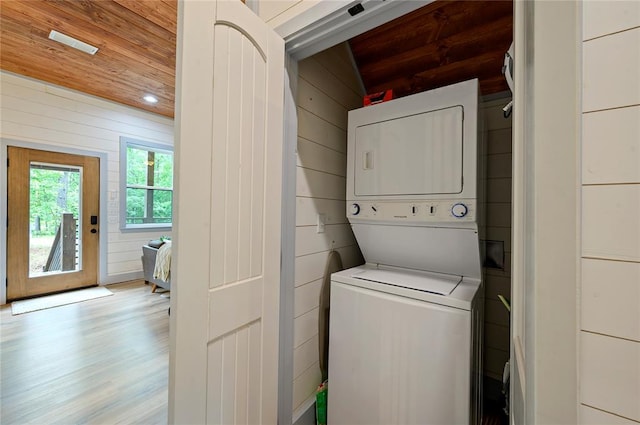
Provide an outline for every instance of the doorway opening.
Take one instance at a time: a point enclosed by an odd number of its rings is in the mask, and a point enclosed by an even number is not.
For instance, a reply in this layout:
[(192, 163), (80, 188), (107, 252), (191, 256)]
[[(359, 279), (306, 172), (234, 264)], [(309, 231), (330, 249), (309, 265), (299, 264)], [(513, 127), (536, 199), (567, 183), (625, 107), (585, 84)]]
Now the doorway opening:
[[(511, 119), (504, 118), (502, 109), (510, 99), (506, 81), (501, 73), (504, 56), (512, 40), (513, 18), (511, 1), (505, 2), (433, 2), (416, 11), (300, 60), (297, 64), (297, 78), (292, 85), (296, 93), (298, 131), (296, 140), (297, 158), (296, 172), (297, 178), (295, 234), (296, 240), (294, 291), (292, 304), (293, 338), (292, 406), (294, 422), (305, 423), (313, 409), (315, 389), (320, 382), (318, 346), (318, 326), (308, 324), (318, 321), (319, 299), (326, 258), (329, 252), (339, 251), (346, 269), (362, 260), (345, 215), (346, 131), (347, 111), (361, 107), (364, 94), (393, 90), (395, 98), (476, 77), (480, 79), (483, 95), (481, 109), (485, 116), (487, 144), (487, 223), (483, 239), (502, 242), (502, 267), (484, 268), (486, 287), (484, 356), (485, 398), (501, 407), (504, 402), (502, 391), (502, 374), (509, 355), (509, 315), (497, 295), (510, 296), (511, 222)], [(412, 41), (404, 34), (421, 32), (423, 37)], [(404, 52), (394, 41), (410, 48)]]

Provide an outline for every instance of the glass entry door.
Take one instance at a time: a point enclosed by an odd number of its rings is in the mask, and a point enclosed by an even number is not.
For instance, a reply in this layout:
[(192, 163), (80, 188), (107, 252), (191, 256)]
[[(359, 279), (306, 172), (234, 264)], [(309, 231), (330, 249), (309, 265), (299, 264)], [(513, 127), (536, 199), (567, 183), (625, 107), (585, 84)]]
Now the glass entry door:
[(99, 158), (9, 147), (8, 194), (7, 292), (9, 300), (94, 285), (97, 283), (99, 186)]

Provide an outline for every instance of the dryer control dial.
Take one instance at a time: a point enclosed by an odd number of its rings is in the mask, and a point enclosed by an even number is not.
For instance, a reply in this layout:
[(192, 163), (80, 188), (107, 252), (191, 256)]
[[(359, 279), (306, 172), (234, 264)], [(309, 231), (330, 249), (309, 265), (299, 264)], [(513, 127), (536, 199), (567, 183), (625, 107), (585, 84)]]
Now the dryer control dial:
[(355, 203), (351, 205), (350, 209), (350, 213), (353, 215), (358, 215), (360, 212), (360, 208), (359, 204)]
[(458, 204), (453, 205), (451, 211), (451, 212), (453, 216), (458, 218), (462, 218), (466, 216), (468, 212), (468, 208), (465, 204), (461, 203), (456, 203)]

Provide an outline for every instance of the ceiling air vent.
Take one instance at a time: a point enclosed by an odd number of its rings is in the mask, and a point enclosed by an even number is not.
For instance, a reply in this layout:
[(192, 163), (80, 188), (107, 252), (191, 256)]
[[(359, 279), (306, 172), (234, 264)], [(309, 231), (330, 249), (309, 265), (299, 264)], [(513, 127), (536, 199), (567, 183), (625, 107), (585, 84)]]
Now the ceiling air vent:
[(49, 35), (49, 39), (56, 41), (71, 47), (89, 54), (94, 55), (98, 50), (98, 48), (81, 41), (69, 36), (53, 30), (52, 29)]

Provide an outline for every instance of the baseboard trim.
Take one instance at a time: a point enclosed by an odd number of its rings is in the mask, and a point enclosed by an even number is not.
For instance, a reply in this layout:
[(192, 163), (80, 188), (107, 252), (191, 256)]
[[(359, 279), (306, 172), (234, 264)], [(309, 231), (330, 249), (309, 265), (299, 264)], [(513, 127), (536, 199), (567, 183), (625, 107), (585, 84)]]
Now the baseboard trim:
[(107, 285), (125, 282), (135, 280), (143, 279), (144, 275), (142, 271), (138, 271), (136, 272), (131, 272), (108, 276), (101, 281), (99, 285)]
[(316, 425), (315, 398), (315, 394), (303, 402), (293, 413), (293, 425)]

